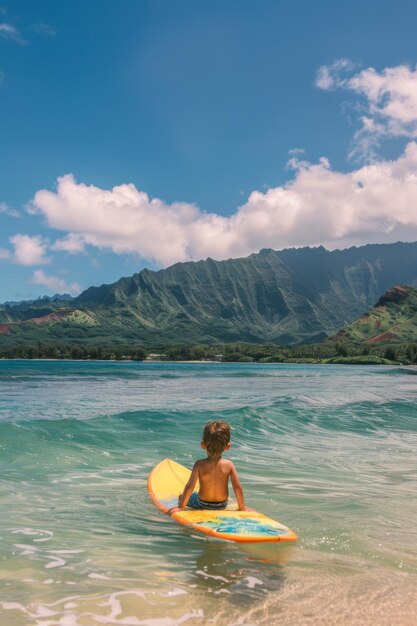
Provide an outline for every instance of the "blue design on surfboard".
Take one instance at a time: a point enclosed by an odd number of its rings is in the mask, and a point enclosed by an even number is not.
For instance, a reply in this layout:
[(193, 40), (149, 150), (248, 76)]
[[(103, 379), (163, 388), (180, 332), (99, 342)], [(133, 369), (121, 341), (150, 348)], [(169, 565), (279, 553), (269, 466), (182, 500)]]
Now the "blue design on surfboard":
[(265, 536), (271, 536), (284, 535), (288, 533), (287, 529), (274, 526), (260, 522), (259, 521), (246, 518), (238, 519), (222, 518), (218, 518), (212, 521), (197, 522), (196, 525), (202, 525), (207, 528), (210, 528), (218, 532), (237, 535), (249, 535), (253, 534)]

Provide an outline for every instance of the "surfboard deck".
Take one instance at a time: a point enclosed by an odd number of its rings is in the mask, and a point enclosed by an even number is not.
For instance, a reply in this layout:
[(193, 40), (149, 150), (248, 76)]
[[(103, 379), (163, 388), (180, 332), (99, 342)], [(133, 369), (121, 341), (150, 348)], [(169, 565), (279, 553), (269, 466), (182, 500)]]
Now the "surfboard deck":
[[(220, 539), (238, 542), (293, 542), (297, 540), (297, 534), (282, 524), (256, 511), (239, 511), (235, 505), (229, 505), (226, 509), (221, 511), (186, 509), (175, 513), (171, 516), (179, 523), (186, 525), (191, 529)], [(178, 504), (178, 497), (182, 492), (192, 471), (172, 460), (166, 458), (153, 468), (148, 477), (148, 490), (151, 498), (157, 507), (165, 513), (171, 508)], [(198, 481), (195, 488), (198, 492), (199, 487)]]

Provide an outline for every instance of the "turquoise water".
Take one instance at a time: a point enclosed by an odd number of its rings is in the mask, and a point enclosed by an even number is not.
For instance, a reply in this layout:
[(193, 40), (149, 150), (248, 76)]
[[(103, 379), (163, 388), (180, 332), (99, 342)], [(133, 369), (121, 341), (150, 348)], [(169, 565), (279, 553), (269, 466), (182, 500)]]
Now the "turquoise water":
[[(287, 365), (0, 361), (0, 562), (1, 594), (0, 623), (9, 626), (86, 626), (102, 624), (137, 626), (215, 625), (230, 626), (357, 624), (415, 625), (417, 612), (417, 407), (417, 369), (401, 367)], [(159, 512), (148, 498), (146, 484), (148, 472), (161, 458), (170, 457), (188, 466), (201, 454), (199, 443), (205, 420), (219, 418), (233, 425), (232, 449), (227, 453), (237, 466), (249, 505), (290, 526), (301, 537), (297, 547), (286, 553), (245, 552), (235, 545), (194, 535)]]

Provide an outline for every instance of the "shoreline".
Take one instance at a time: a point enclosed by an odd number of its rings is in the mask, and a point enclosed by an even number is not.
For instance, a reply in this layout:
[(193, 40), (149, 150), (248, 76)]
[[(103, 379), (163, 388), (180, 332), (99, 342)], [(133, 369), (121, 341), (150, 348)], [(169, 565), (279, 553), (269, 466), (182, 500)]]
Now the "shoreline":
[(26, 358), (22, 357), (16, 358), (10, 358), (0, 357), (0, 362), (4, 361), (17, 362), (15, 361), (36, 362), (70, 362), (77, 363), (86, 362), (90, 363), (94, 362), (101, 363), (140, 363), (144, 364), (161, 363), (194, 364), (245, 365), (260, 365), (264, 366), (279, 365), (296, 365), (300, 364), (311, 365), (342, 365), (383, 366), (390, 367), (397, 366), (417, 368), (417, 363), (389, 362), (391, 363), (375, 362), (361, 362), (357, 361), (341, 360), (334, 362), (324, 359), (316, 361), (299, 359), (298, 360), (270, 362), (248, 361), (241, 362), (237, 361), (201, 360), (166, 360), (146, 359), (142, 360), (132, 359), (87, 359), (51, 358)]

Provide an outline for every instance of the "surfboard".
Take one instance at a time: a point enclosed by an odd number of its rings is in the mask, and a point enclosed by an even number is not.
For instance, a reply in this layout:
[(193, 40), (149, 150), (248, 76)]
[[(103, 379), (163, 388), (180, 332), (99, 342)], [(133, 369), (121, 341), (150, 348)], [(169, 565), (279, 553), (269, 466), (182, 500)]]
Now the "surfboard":
[[(237, 509), (236, 504), (231, 504), (224, 510), (204, 510), (186, 509), (173, 514), (172, 518), (179, 523), (188, 526), (191, 530), (206, 534), (219, 539), (244, 543), (255, 542), (293, 542), (297, 540), (297, 535), (291, 530), (279, 522), (255, 511), (241, 511)], [(165, 513), (171, 508), (178, 504), (178, 497), (182, 492), (192, 471), (172, 460), (166, 458), (153, 468), (148, 477), (148, 490), (151, 498), (157, 507)], [(198, 492), (199, 487), (198, 482), (195, 488)]]

